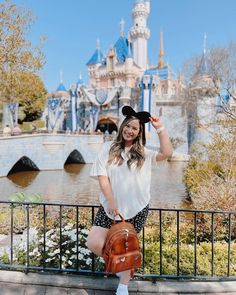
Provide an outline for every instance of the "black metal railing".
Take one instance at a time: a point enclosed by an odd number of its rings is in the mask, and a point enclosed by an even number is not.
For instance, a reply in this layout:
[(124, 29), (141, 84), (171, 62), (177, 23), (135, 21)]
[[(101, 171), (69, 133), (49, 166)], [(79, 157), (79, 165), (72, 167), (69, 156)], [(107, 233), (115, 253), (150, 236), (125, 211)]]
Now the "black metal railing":
[[(155, 279), (160, 278), (231, 279), (236, 280), (236, 211), (216, 211), (181, 209), (157, 209), (151, 208), (145, 227), (140, 235), (140, 241), (143, 257), (143, 263), (141, 268), (137, 270), (136, 275), (145, 278)], [(86, 236), (99, 206), (46, 203), (25, 203), (0, 201), (0, 269), (15, 269), (25, 271), (50, 271), (104, 275), (104, 266), (101, 259), (93, 255), (86, 247)]]

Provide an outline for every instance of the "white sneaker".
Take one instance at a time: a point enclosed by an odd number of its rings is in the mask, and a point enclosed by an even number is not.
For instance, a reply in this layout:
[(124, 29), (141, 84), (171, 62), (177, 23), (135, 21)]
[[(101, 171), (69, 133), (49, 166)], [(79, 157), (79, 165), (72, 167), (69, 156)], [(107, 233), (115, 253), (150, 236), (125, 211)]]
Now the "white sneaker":
[(116, 295), (129, 295), (128, 290), (128, 286), (123, 284), (119, 284), (117, 290), (116, 291)]

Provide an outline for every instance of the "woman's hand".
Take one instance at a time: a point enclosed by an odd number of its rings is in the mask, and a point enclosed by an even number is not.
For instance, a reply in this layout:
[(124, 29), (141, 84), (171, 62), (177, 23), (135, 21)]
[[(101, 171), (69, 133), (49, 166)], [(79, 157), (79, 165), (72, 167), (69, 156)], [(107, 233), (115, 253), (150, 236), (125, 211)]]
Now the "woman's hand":
[(155, 129), (159, 129), (159, 128), (163, 127), (163, 125), (160, 119), (161, 118), (156, 117), (153, 117), (153, 116), (149, 118), (152, 125)]
[(100, 188), (106, 199), (108, 204), (108, 213), (114, 216), (118, 215), (117, 205), (114, 197), (113, 194), (110, 182), (108, 177), (106, 176), (101, 176), (103, 175), (99, 176), (98, 176)]
[(161, 161), (169, 158), (172, 156), (173, 150), (171, 142), (167, 133), (168, 132), (161, 132), (165, 130), (165, 129), (159, 117), (150, 117), (150, 121), (153, 127), (156, 129), (159, 136), (160, 145), (160, 149), (156, 157), (156, 161)]
[(108, 213), (114, 216), (114, 217), (119, 214), (118, 213), (116, 202), (114, 199), (110, 199), (112, 200), (108, 200)]

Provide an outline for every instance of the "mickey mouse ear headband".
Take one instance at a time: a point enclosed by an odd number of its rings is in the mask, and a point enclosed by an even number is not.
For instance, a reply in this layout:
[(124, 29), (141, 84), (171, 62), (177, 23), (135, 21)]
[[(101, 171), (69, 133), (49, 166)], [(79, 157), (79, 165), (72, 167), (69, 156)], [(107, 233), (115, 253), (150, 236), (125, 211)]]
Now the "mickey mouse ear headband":
[(133, 107), (128, 106), (124, 106), (122, 109), (122, 114), (127, 117), (129, 117), (133, 116), (140, 120), (141, 123), (147, 123), (151, 120), (149, 118), (151, 117), (150, 113), (145, 111), (137, 112), (136, 112), (131, 108)]

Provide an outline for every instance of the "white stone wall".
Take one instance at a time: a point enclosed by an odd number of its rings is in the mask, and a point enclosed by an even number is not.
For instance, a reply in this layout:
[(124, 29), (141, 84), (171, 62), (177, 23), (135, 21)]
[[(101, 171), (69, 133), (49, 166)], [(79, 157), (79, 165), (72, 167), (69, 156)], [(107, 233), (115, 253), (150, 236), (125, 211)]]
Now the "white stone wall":
[(37, 134), (35, 135), (27, 135), (4, 137), (0, 138), (0, 177), (6, 176), (12, 168), (21, 158), (25, 156), (32, 160), (39, 170), (47, 170), (64, 169), (64, 165), (69, 155), (76, 149), (82, 156), (86, 164), (87, 163), (93, 163), (98, 152), (103, 142), (103, 135), (73, 135), (67, 134), (63, 135), (57, 134), (53, 135), (43, 134)]
[(205, 97), (203, 98), (198, 100), (197, 113), (197, 122), (195, 138), (195, 142), (200, 142), (205, 144), (209, 144), (216, 131), (217, 127), (217, 98), (211, 97)]
[(171, 139), (178, 139), (181, 141), (181, 145), (180, 143), (175, 150), (176, 152), (186, 154), (188, 153), (187, 136), (187, 119), (186, 114), (183, 110), (181, 105), (163, 105), (159, 104), (157, 108), (158, 113), (161, 106), (162, 108), (162, 114), (161, 119)]

